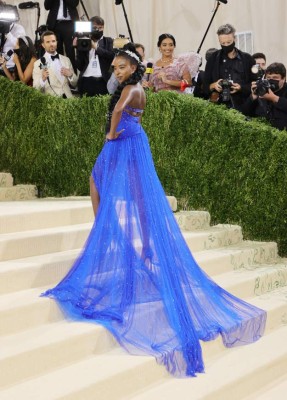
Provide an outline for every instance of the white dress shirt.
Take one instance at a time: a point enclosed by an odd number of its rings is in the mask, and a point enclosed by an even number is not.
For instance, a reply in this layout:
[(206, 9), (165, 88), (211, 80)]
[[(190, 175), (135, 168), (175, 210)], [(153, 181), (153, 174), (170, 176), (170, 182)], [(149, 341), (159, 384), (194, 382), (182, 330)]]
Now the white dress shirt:
[(102, 74), (100, 66), (99, 59), (98, 55), (95, 55), (95, 50), (93, 47), (89, 52), (89, 63), (85, 71), (82, 76), (85, 77), (102, 77)]
[(64, 17), (63, 12), (64, 11), (63, 4), (63, 0), (60, 0), (60, 3), (58, 12), (57, 16), (57, 20), (71, 20), (71, 19), (68, 9), (67, 10), (67, 17)]

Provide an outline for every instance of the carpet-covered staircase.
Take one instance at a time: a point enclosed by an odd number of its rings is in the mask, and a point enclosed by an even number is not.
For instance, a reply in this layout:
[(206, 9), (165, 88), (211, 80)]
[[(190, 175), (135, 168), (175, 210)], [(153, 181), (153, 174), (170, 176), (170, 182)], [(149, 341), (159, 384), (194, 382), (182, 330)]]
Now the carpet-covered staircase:
[[(93, 216), (89, 199), (38, 200), (0, 202), (0, 400), (118, 400), (122, 399), (145, 400), (242, 400), (286, 399), (287, 389), (287, 261), (278, 257), (276, 243), (268, 243), (244, 241), (240, 226), (224, 225), (210, 226), (210, 215), (204, 211), (175, 212), (184, 235), (199, 265), (219, 284), (236, 295), (266, 310), (268, 315), (265, 337), (254, 344), (232, 349), (224, 348), (220, 339), (202, 344), (206, 368), (206, 372), (195, 378), (175, 379), (167, 374), (164, 367), (158, 365), (151, 356), (131, 356), (123, 351), (104, 328), (95, 324), (64, 321), (61, 312), (53, 300), (38, 297), (42, 291), (54, 285), (66, 274), (79, 252), (91, 227)], [(169, 198), (172, 208), (176, 210), (176, 199)]]

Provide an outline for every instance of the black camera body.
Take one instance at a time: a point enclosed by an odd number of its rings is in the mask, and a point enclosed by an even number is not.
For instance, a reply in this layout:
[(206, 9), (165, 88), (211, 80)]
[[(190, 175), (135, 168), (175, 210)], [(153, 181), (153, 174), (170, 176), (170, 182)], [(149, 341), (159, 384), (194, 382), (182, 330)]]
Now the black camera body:
[(88, 35), (84, 34), (76, 33), (77, 41), (77, 50), (80, 51), (89, 51), (91, 48), (91, 38), (90, 34)]
[(222, 102), (226, 102), (230, 101), (230, 90), (232, 86), (233, 82), (232, 80), (228, 79), (223, 79), (219, 84), (222, 88), (221, 96), (221, 100)]
[(256, 87), (254, 91), (254, 94), (261, 97), (262, 96), (263, 96), (270, 91), (269, 90), (270, 88), (273, 92), (276, 88), (275, 85), (271, 83), (270, 82), (268, 79), (260, 78), (256, 81)]

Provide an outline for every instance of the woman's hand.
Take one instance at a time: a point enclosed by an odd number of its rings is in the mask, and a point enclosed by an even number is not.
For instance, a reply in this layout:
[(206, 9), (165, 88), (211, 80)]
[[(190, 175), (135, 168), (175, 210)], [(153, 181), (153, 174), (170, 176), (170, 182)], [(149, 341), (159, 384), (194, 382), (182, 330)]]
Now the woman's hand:
[(113, 133), (109, 132), (106, 136), (106, 140), (109, 141), (116, 139), (120, 136), (125, 129), (122, 129), (121, 131)]
[(13, 61), (17, 67), (18, 66), (20, 65), (20, 61), (18, 55), (15, 53), (13, 53)]
[(151, 82), (149, 81), (143, 80), (142, 83), (141, 82), (143, 88), (151, 88), (152, 86)]
[(168, 79), (167, 78), (165, 73), (164, 72), (160, 72), (158, 75), (158, 76), (162, 81), (162, 82), (166, 83)]

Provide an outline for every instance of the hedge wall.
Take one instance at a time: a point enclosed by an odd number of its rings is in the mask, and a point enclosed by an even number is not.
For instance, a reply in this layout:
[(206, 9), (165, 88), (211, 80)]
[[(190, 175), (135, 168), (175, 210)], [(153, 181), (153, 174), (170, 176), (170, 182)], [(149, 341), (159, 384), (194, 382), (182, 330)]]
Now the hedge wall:
[[(156, 94), (149, 93), (146, 110), (143, 119), (143, 125), (148, 134), (157, 171), (167, 194), (174, 194), (185, 207), (208, 210), (211, 214), (214, 222), (241, 224), (245, 238), (261, 240), (273, 240), (278, 242), (281, 254), (287, 254), (287, 237), (286, 232), (287, 210), (287, 134), (276, 130), (261, 122), (255, 121), (247, 121), (241, 114), (190, 96), (167, 92)], [(0, 171), (8, 171), (12, 173), (16, 183), (35, 183), (43, 196), (88, 195), (88, 179), (93, 163), (103, 144), (104, 136), (105, 117), (109, 97), (74, 99), (65, 100), (44, 95), (18, 82), (11, 82), (4, 78), (0, 78), (1, 99), (0, 104)]]

